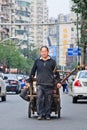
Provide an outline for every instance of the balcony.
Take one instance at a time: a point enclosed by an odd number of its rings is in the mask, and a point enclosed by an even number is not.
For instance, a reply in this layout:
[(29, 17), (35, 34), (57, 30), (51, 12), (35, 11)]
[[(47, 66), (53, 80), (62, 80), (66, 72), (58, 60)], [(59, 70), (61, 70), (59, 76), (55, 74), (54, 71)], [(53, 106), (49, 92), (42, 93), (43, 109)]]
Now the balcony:
[(8, 0), (3, 0), (1, 3), (2, 6), (8, 6), (9, 5)]

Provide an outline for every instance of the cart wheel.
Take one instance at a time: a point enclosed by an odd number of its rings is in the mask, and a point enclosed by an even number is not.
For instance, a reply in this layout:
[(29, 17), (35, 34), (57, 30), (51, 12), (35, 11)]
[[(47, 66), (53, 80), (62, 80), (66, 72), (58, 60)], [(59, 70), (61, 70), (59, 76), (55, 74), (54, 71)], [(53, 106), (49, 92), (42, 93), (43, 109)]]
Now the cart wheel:
[(58, 118), (60, 118), (61, 112), (60, 102), (59, 100), (57, 108), (58, 114)]
[(29, 103), (28, 110), (28, 118), (31, 118), (32, 110), (32, 105), (33, 104)]

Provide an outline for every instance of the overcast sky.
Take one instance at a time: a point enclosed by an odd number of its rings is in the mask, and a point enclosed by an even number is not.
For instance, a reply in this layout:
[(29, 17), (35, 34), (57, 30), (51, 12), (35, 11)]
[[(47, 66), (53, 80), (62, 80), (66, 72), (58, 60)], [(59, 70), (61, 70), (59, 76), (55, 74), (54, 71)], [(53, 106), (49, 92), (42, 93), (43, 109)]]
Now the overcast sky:
[(70, 0), (47, 0), (47, 4), (49, 9), (49, 17), (53, 17), (57, 18), (58, 14), (63, 13), (63, 14), (67, 14), (70, 13)]

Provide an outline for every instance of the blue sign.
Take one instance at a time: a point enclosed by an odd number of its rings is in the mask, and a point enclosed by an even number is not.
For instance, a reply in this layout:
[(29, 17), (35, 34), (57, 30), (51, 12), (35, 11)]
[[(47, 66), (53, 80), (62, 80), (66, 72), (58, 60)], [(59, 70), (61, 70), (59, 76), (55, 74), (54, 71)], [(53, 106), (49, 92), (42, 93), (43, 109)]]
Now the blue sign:
[(67, 56), (68, 55), (69, 56), (73, 56), (73, 48), (68, 48)]
[(57, 53), (57, 49), (56, 46), (50, 46), (49, 49), (49, 55), (52, 57), (56, 57)]
[(81, 54), (81, 48), (68, 48), (68, 50), (67, 55), (70, 56), (80, 56)]

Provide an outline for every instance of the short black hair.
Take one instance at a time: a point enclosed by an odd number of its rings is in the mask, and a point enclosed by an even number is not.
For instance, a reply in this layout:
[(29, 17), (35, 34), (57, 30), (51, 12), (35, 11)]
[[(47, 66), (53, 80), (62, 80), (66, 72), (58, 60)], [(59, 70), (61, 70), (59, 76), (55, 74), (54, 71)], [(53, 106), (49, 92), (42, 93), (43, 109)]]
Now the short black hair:
[(47, 46), (42, 46), (40, 49), (40, 51), (44, 48), (48, 49), (46, 50), (49, 51), (49, 50)]

